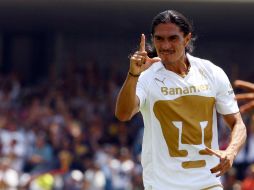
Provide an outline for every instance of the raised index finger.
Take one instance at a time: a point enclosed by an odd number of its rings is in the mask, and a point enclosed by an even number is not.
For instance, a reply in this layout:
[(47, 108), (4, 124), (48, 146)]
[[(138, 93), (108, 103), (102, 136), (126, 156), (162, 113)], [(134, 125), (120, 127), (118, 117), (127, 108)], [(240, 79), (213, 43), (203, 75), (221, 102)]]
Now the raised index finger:
[(139, 50), (140, 52), (144, 52), (145, 50), (145, 36), (143, 33), (141, 36), (140, 46)]

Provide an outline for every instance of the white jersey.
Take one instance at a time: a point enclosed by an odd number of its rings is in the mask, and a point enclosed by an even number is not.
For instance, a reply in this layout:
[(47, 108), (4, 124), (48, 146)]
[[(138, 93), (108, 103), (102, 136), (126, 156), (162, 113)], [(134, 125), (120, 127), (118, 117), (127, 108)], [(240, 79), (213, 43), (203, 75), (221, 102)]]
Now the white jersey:
[(208, 155), (204, 150), (207, 147), (214, 149), (218, 149), (218, 139), (216, 111), (224, 115), (238, 112), (239, 110), (234, 93), (228, 78), (223, 70), (209, 61), (197, 58), (187, 54), (187, 57), (190, 63), (190, 69), (188, 75), (184, 78), (166, 69), (161, 62), (154, 63), (151, 67), (142, 73), (137, 84), (136, 93), (140, 101), (140, 110), (142, 114), (145, 125), (142, 150), (143, 181), (146, 189), (152, 188), (154, 190), (199, 190), (217, 186), (221, 184), (219, 179), (209, 170), (219, 163), (219, 159), (215, 156)]

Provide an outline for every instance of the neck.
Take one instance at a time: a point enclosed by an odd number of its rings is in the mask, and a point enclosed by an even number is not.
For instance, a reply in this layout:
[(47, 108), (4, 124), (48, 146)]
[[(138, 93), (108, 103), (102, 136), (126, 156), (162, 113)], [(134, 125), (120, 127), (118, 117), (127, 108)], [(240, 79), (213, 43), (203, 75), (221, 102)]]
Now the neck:
[(177, 74), (183, 77), (184, 77), (188, 74), (190, 66), (190, 64), (185, 54), (184, 56), (179, 59), (178, 61), (174, 62), (163, 63), (165, 68), (168, 70), (169, 70), (176, 73)]

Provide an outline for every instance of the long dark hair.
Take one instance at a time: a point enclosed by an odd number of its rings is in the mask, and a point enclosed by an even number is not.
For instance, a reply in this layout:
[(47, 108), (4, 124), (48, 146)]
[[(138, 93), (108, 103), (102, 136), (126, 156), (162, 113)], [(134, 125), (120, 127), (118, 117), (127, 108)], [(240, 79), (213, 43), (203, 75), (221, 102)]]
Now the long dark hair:
[[(186, 54), (187, 52), (189, 53), (193, 52), (194, 48), (193, 42), (196, 40), (196, 36), (195, 36), (192, 23), (182, 14), (174, 10), (167, 10), (165, 11), (160, 13), (154, 17), (152, 22), (151, 29), (151, 34), (154, 35), (154, 31), (156, 26), (162, 23), (172, 23), (178, 26), (180, 29), (184, 34), (184, 36), (189, 35), (187, 34), (192, 33), (192, 36), (190, 41), (188, 45), (186, 46), (185, 50)], [(152, 44), (148, 44), (147, 47), (148, 56), (153, 57), (157, 56), (156, 50)]]

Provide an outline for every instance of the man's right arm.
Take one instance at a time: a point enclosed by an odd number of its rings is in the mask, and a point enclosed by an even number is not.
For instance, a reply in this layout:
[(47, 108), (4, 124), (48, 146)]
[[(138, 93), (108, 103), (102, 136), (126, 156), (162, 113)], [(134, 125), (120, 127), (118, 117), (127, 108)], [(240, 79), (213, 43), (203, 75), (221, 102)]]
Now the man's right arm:
[(128, 74), (126, 79), (119, 93), (117, 98), (115, 112), (115, 116), (121, 121), (127, 121), (129, 120), (138, 112), (139, 108), (139, 99), (137, 95), (136, 94), (136, 87), (138, 79), (138, 77), (130, 76), (132, 75)]
[(130, 65), (128, 74), (126, 79), (118, 95), (116, 103), (115, 114), (118, 119), (122, 121), (127, 121), (131, 119), (139, 110), (139, 107), (140, 101), (137, 95), (136, 94), (136, 88), (138, 79), (141, 73), (142, 72), (148, 68), (154, 63), (160, 61), (160, 58), (156, 57), (152, 58), (147, 57), (147, 53), (145, 50), (145, 36), (143, 33), (141, 36), (140, 46), (139, 51), (135, 52), (135, 54), (131, 56), (130, 61)]
[(124, 83), (119, 93), (117, 98), (115, 111), (115, 115), (119, 120), (123, 121), (127, 121), (131, 119), (133, 115), (137, 113), (138, 112), (139, 100), (137, 96), (136, 95), (136, 89), (137, 83), (139, 76), (144, 69), (142, 68), (145, 61), (145, 56), (146, 58), (147, 54), (145, 50), (145, 37), (143, 33), (141, 36), (140, 46), (139, 51), (135, 52), (135, 54), (131, 56), (130, 61), (130, 65), (128, 74)]

